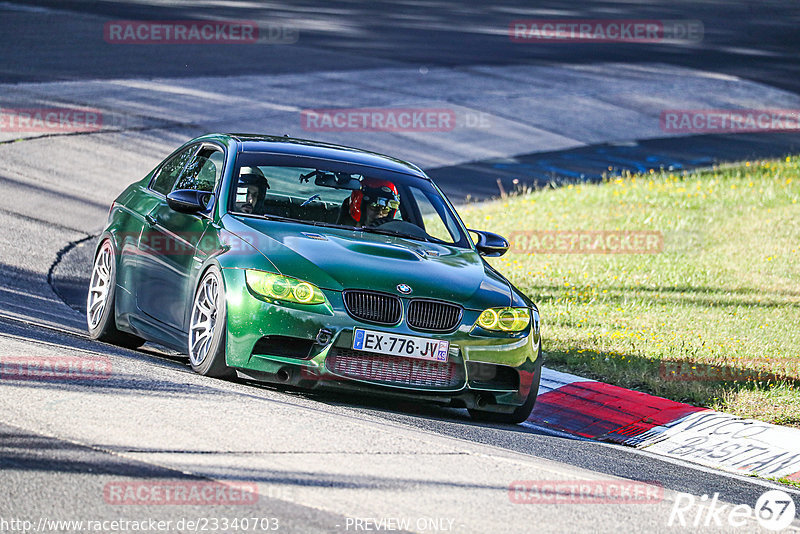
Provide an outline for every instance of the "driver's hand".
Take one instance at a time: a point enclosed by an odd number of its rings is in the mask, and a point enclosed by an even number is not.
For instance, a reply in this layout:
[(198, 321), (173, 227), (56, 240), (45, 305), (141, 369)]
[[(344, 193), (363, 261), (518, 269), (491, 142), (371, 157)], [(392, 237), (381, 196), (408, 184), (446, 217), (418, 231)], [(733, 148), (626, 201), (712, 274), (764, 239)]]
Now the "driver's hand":
[(253, 213), (253, 208), (252, 204), (246, 203), (241, 206), (240, 211), (244, 213), (251, 214)]

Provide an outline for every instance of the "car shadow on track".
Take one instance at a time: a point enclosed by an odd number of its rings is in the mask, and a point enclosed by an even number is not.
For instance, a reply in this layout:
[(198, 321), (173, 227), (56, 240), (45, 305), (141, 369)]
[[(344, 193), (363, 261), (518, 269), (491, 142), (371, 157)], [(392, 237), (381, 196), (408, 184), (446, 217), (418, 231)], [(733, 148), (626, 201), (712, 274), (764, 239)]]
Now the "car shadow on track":
[(525, 434), (552, 435), (552, 432), (525, 425), (480, 422), (472, 420), (466, 409), (422, 401), (418, 402), (411, 400), (380, 396), (380, 394), (347, 393), (328, 390), (310, 390), (287, 386), (269, 384), (240, 379), (240, 382), (255, 388), (265, 388), (331, 406), (350, 409), (399, 422), (412, 422), (415, 426), (424, 428), (433, 425), (447, 424), (477, 429), (488, 428)]

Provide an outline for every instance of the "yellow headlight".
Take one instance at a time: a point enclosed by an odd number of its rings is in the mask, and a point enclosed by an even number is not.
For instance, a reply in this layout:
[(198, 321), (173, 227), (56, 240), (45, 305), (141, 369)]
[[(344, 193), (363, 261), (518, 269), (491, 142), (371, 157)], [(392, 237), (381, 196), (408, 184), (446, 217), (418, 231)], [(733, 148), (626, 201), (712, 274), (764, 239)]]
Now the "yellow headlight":
[(510, 332), (518, 332), (524, 330), (530, 323), (530, 309), (518, 307), (504, 307), (500, 308), (490, 308), (482, 311), (475, 325), (487, 330)]
[(252, 291), (269, 298), (302, 304), (319, 304), (326, 301), (320, 289), (310, 283), (277, 274), (254, 270), (246, 270), (246, 281), (248, 286)]
[(291, 290), (290, 284), (288, 280), (279, 276), (275, 276), (266, 284), (267, 290), (267, 294), (280, 299), (286, 298), (290, 294)]
[(299, 302), (306, 303), (312, 300), (314, 295), (314, 288), (309, 284), (305, 282), (301, 282), (294, 286), (292, 290), (293, 295)]
[(497, 326), (498, 322), (498, 316), (497, 312), (493, 309), (487, 309), (482, 312), (477, 321), (477, 324), (483, 328), (488, 329), (493, 329)]

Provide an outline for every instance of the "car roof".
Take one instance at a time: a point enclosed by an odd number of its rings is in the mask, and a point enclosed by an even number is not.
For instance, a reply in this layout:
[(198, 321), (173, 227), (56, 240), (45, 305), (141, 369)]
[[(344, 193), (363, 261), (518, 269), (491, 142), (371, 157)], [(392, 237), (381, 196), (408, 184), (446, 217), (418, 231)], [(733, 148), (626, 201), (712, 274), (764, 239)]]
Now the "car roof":
[(228, 138), (239, 143), (241, 152), (248, 152), (255, 153), (262, 152), (278, 154), (294, 155), (342, 162), (346, 162), (399, 172), (428, 180), (430, 179), (420, 168), (413, 164), (393, 157), (356, 148), (310, 140), (294, 138), (286, 136), (276, 136), (257, 134), (227, 133), (229, 134), (211, 134), (202, 137)]

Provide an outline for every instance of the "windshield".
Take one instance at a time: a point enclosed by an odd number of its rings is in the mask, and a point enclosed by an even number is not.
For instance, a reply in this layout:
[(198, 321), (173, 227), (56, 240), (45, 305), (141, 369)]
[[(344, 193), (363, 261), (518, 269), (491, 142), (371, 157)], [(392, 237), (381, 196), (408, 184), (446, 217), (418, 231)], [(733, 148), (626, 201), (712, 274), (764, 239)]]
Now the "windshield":
[(235, 168), (231, 195), (228, 209), (231, 213), (297, 221), (320, 226), (331, 226), (390, 235), (468, 248), (468, 241), (455, 215), (440, 194), (428, 181), (406, 175), (360, 166), (350, 166), (314, 161), (314, 166), (273, 165), (268, 155), (240, 154)]

